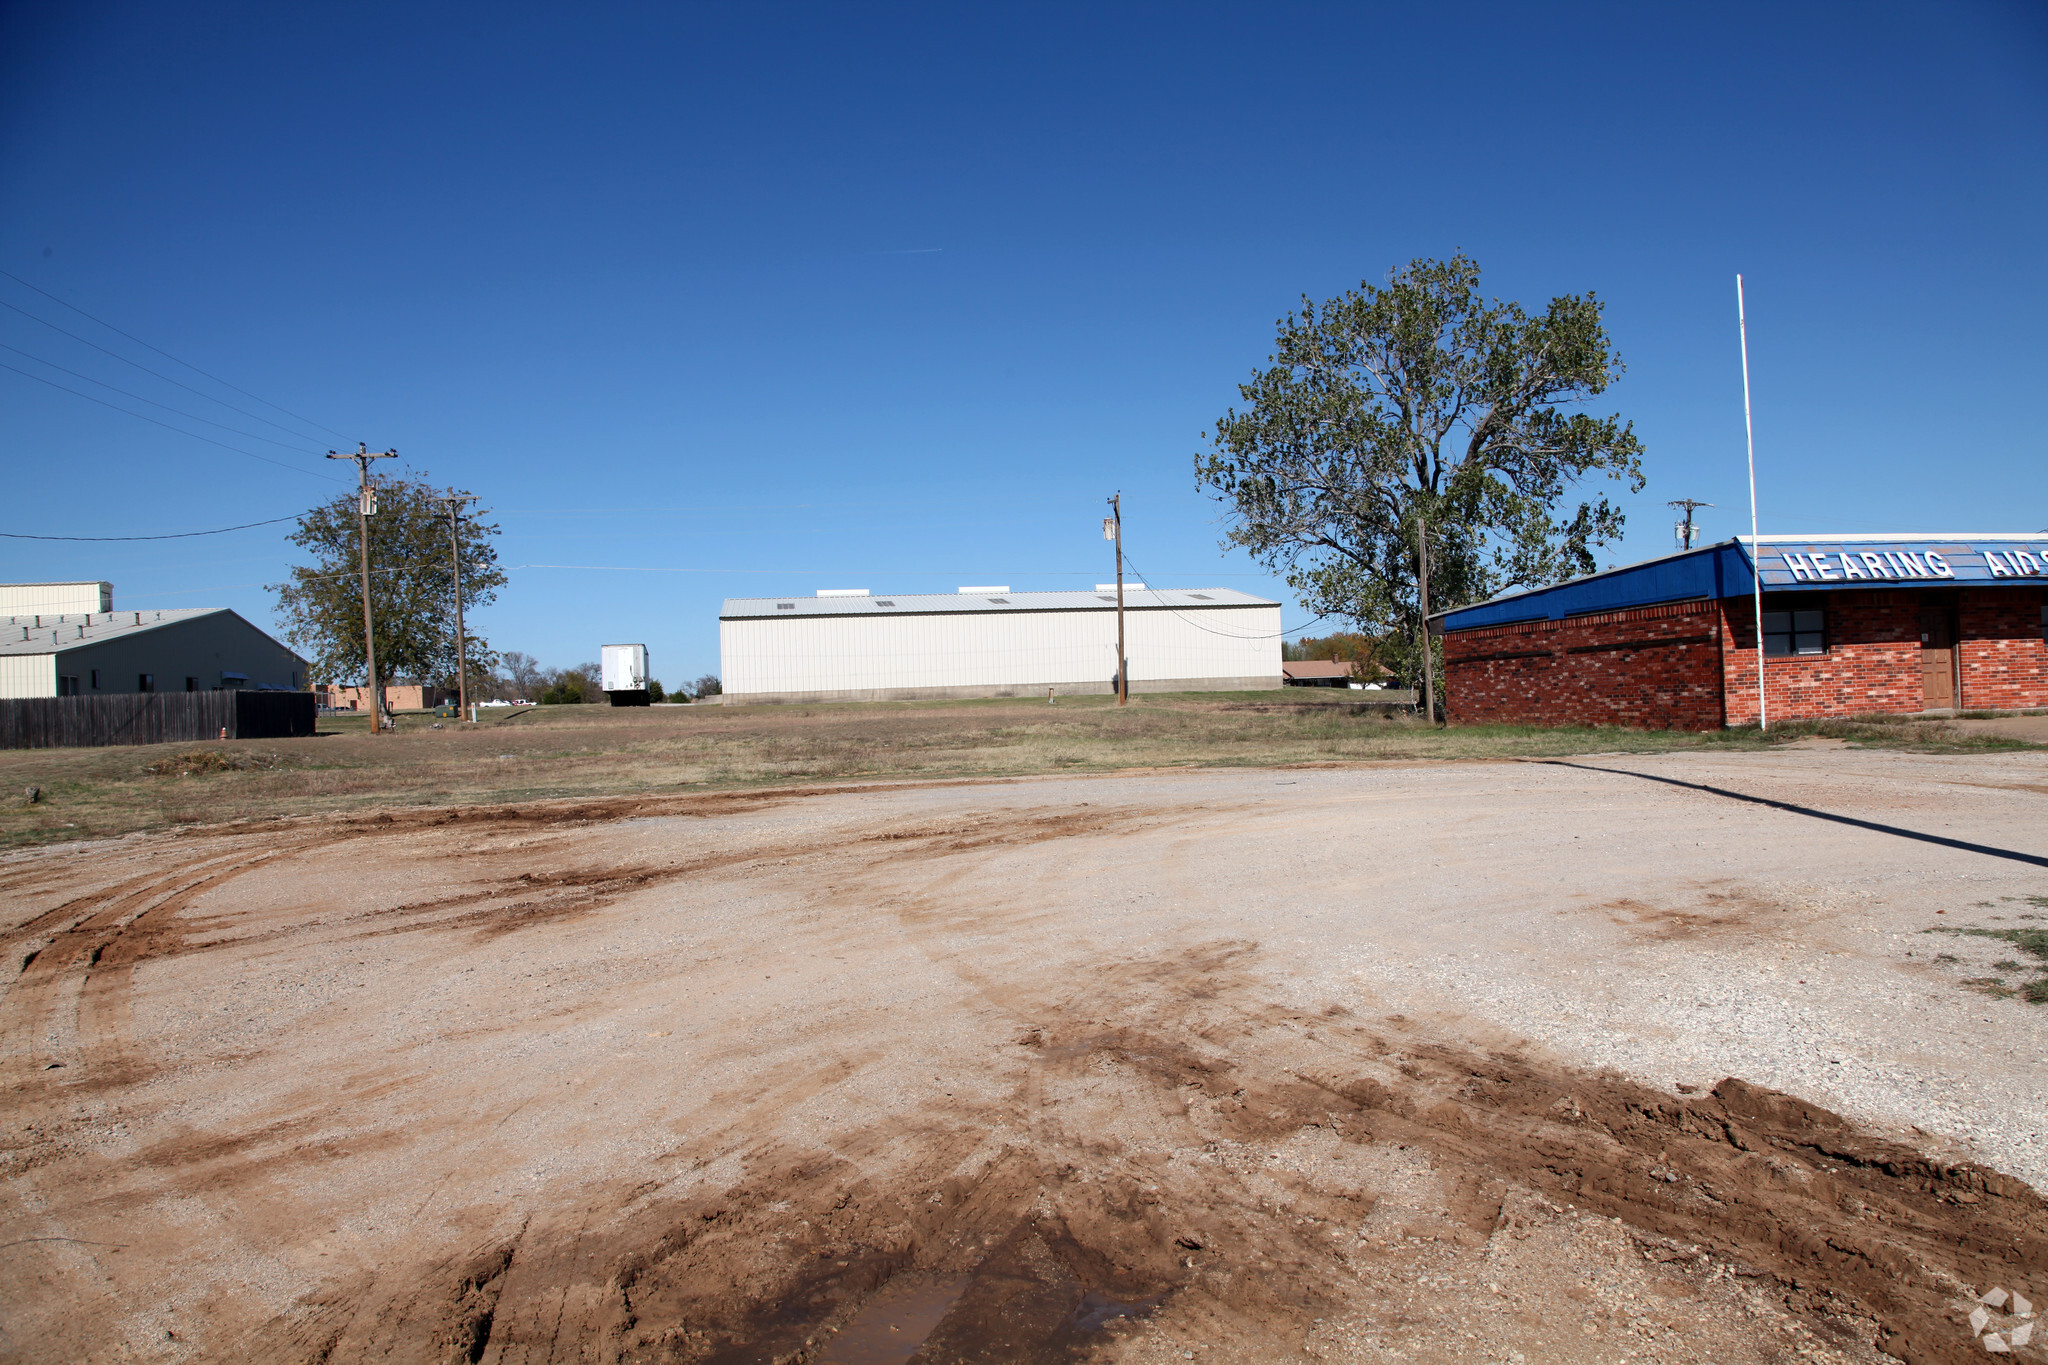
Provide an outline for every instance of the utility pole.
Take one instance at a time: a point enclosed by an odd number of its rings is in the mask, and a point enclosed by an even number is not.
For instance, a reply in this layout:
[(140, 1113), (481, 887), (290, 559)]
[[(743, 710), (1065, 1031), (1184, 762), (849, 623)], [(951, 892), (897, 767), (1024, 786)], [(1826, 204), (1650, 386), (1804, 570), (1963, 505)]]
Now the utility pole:
[(1429, 599), (1426, 518), (1419, 512), (1417, 516), (1418, 538), (1419, 598), (1422, 620), (1421, 644), (1422, 648), (1422, 669), (1426, 716), (1431, 726), (1435, 724), (1433, 663), (1429, 627)]
[(1112, 508), (1112, 516), (1104, 521), (1105, 538), (1115, 541), (1116, 551), (1117, 634), (1117, 669), (1116, 673), (1118, 706), (1128, 704), (1128, 661), (1126, 652), (1125, 635), (1123, 573), (1121, 552), (1120, 493), (1107, 500)]
[(1687, 498), (1668, 502), (1667, 506), (1683, 511), (1684, 519), (1679, 529), (1682, 550), (1689, 550), (1693, 547), (1694, 525), (1693, 513), (1696, 508), (1713, 508), (1714, 504)]
[(368, 471), (370, 460), (397, 457), (395, 448), (379, 453), (368, 452), (366, 444), (359, 442), (359, 451), (352, 453), (327, 452), (327, 458), (353, 460), (358, 464), (360, 477), (359, 498), (359, 552), (366, 655), (366, 684), (371, 706), (371, 733), (380, 734), (384, 711), (375, 658), (368, 551), (367, 518), (376, 511), (375, 493)]
[(477, 500), (476, 495), (456, 494), (443, 499), (447, 507), (451, 537), (458, 671), (458, 719), (468, 717), (466, 682), (466, 641), (464, 628), (463, 601), (460, 566), (461, 558), (460, 529), (463, 505)]

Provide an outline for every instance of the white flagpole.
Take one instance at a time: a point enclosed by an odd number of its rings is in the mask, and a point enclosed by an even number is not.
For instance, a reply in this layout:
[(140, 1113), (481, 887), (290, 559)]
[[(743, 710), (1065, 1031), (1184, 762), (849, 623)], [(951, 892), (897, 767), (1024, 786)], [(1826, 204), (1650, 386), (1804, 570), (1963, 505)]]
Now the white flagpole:
[(1754, 453), (1754, 445), (1746, 335), (1746, 321), (1742, 277), (1738, 272), (1738, 323), (1741, 346), (1746, 440), (1748, 448), (1748, 470), (1752, 520), (1751, 554), (1753, 575), (1760, 731), (1768, 731), (1768, 721), (1764, 674), (1765, 655), (1762, 619), (1760, 560)]

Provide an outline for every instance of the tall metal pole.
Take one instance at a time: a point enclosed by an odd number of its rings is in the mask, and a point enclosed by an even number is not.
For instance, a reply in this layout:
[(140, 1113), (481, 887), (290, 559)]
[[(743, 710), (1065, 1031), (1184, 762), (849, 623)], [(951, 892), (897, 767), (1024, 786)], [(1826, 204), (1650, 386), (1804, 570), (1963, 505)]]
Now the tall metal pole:
[(475, 495), (455, 495), (444, 499), (448, 507), (451, 536), (458, 672), (458, 720), (469, 716), (466, 689), (466, 646), (460, 566), (461, 560), (460, 529), (462, 504), (476, 500)]
[(1112, 527), (1116, 550), (1117, 636), (1117, 684), (1118, 706), (1128, 704), (1128, 663), (1125, 638), (1124, 593), (1121, 544), (1120, 493), (1109, 499), (1112, 510)]
[(1419, 512), (1417, 516), (1418, 535), (1419, 597), (1422, 619), (1421, 637), (1423, 686), (1427, 720), (1434, 726), (1435, 720), (1433, 663), (1429, 627), (1429, 599), (1426, 518)]
[(1768, 730), (1767, 701), (1765, 687), (1765, 651), (1762, 617), (1760, 551), (1754, 460), (1754, 445), (1746, 335), (1746, 317), (1742, 276), (1738, 272), (1738, 320), (1742, 364), (1746, 438), (1747, 442), (1749, 488), (1752, 516), (1752, 537), (1750, 551), (1753, 574), (1753, 602), (1758, 680), (1759, 724), (1760, 732)]
[(384, 711), (374, 652), (374, 632), (371, 602), (367, 528), (367, 518), (375, 509), (374, 493), (368, 472), (369, 462), (375, 459), (397, 457), (396, 448), (380, 453), (368, 452), (366, 444), (359, 442), (359, 451), (352, 453), (327, 452), (327, 458), (352, 460), (358, 463), (360, 478), (358, 511), (359, 517), (359, 558), (366, 652), (366, 689), (370, 702), (372, 735), (379, 734)]

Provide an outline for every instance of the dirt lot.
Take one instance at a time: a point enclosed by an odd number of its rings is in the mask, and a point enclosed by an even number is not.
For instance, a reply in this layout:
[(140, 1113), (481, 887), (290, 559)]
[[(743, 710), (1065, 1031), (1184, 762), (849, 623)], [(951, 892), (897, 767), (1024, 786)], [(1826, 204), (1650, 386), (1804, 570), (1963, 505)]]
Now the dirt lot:
[(2048, 890), (2048, 753), (1912, 754), (1812, 749), (829, 786), (303, 818), (20, 851), (0, 861), (10, 978), (0, 1017), (8, 1108), (0, 1217), (0, 1354), (11, 1360), (499, 1361), (1850, 1361), (1978, 1359), (1971, 1300), (1996, 1286), (2048, 1299), (2048, 1011), (2026, 999)]
[[(919, 703), (631, 708), (564, 706), (487, 710), (481, 726), (406, 714), (396, 736), (372, 737), (365, 717), (323, 717), (318, 738), (213, 744), (1, 752), (0, 849), (277, 814), (322, 815), (406, 805), (488, 804), (637, 793), (682, 793), (806, 782), (1093, 772), (1155, 767), (1554, 756), (1595, 751), (1757, 750), (1820, 737), (1931, 753), (2030, 748), (1995, 722), (1946, 723), (1903, 717), (1864, 721), (1797, 722), (1760, 736), (1754, 729), (1701, 733), (1494, 726), (1434, 728), (1350, 692), (1288, 688), (1277, 692), (1141, 695), (1121, 709), (1107, 696)], [(33, 786), (41, 798), (31, 805), (17, 798)]]

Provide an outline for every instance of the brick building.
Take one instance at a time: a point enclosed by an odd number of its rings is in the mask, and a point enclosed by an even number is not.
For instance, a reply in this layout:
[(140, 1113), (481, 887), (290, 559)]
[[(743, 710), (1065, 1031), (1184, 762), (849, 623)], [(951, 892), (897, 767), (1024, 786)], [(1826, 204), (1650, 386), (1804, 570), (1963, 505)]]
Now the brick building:
[[(1763, 537), (1757, 562), (1763, 586), (1764, 694), (1770, 719), (2048, 707), (2048, 535), (1906, 535), (1902, 536)], [(1754, 573), (1748, 538), (1738, 539), (1438, 614), (1430, 626), (1441, 637), (1448, 715), (1463, 723), (1605, 724), (1649, 728), (1707, 729), (1757, 723), (1758, 703)]]
[[(429, 709), (454, 702), (457, 695), (455, 689), (413, 684), (388, 684), (384, 688), (384, 704), (388, 711)], [(367, 710), (369, 705), (367, 688), (360, 686), (332, 684), (317, 684), (314, 689), (320, 707), (352, 711)]]

